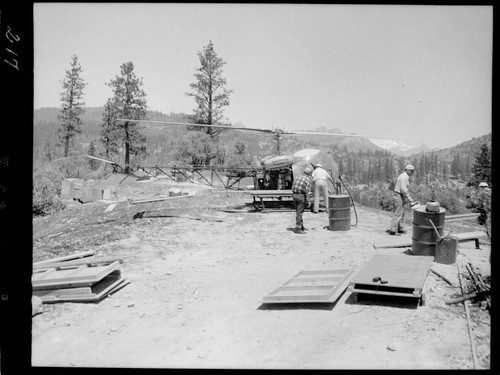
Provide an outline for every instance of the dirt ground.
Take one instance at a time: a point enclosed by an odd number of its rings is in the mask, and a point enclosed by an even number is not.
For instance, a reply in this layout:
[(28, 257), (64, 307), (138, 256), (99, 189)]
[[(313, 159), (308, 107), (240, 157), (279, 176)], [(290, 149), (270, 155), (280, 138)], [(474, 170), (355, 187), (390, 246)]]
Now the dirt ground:
[[(374, 249), (374, 245), (411, 240), (411, 212), (407, 212), (407, 234), (397, 238), (386, 235), (392, 214), (356, 205), (358, 224), (347, 231), (328, 231), (328, 214), (305, 212), (304, 219), (307, 235), (294, 234), (295, 215), (294, 211), (254, 212), (249, 193), (228, 191), (191, 184), (152, 180), (118, 187), (117, 196), (121, 200), (111, 212), (104, 212), (112, 201), (100, 201), (83, 204), (71, 201), (65, 211), (33, 220), (33, 262), (89, 250), (122, 258), (121, 275), (131, 283), (97, 303), (65, 303), (43, 304), (43, 312), (32, 318), (32, 366), (79, 367), (289, 369), (490, 369), (490, 314), (481, 304), (471, 301), (472, 332), (477, 361), (474, 365), (465, 308), (462, 303), (446, 305), (445, 301), (461, 295), (460, 288), (452, 287), (433, 273), (428, 274), (425, 291), (426, 301), (422, 307), (414, 298), (357, 297), (346, 290), (334, 304), (262, 304), (262, 298), (299, 272), (305, 270), (359, 269), (376, 254), (395, 254), (408, 257), (408, 248)], [(473, 241), (459, 244), (458, 262), (470, 262), (484, 275), (490, 275), (490, 246), (483, 243), (478, 251)], [(144, 199), (166, 194), (171, 187), (192, 191), (193, 197), (138, 204), (131, 203), (126, 199)], [(481, 230), (471, 219), (446, 224), (444, 229), (458, 232)], [(457, 266), (433, 263), (432, 267), (459, 286)], [(350, 220), (355, 223), (354, 211)]]

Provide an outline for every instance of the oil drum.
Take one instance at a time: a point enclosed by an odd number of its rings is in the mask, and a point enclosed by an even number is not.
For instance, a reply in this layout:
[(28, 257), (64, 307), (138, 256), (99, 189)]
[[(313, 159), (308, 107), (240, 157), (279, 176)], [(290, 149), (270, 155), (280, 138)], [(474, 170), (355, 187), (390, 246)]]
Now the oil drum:
[(350, 230), (351, 224), (351, 203), (349, 195), (329, 195), (328, 199), (329, 205), (329, 230), (336, 231), (343, 231)]
[[(443, 236), (443, 232), (446, 210), (441, 207), (432, 211), (427, 210), (426, 206), (425, 205), (417, 207), (413, 211), (413, 223), (412, 246), (412, 255), (435, 256), (436, 254), (436, 248), (439, 237)], [(431, 220), (440, 236), (437, 233), (430, 221)]]

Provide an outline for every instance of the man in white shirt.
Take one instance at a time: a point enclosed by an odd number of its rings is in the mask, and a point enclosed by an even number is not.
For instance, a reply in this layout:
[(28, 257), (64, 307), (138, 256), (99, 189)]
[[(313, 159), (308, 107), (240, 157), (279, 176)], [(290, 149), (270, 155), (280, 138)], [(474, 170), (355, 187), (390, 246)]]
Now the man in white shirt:
[(410, 178), (413, 174), (415, 169), (412, 165), (407, 165), (405, 168), (405, 172), (401, 173), (397, 178), (395, 186), (394, 191), (396, 206), (394, 210), (390, 228), (389, 233), (391, 235), (400, 235), (407, 232), (403, 228), (404, 210), (404, 206), (408, 201), (412, 206), (414, 202), (409, 193)]
[(322, 166), (322, 165), (318, 163), (313, 167), (315, 167), (312, 173), (312, 179), (315, 185), (314, 192), (314, 203), (313, 212), (318, 214), (319, 210), (319, 203), (320, 193), (322, 193), (324, 199), (326, 211), (327, 213), (329, 208), (328, 205), (328, 179), (330, 179), (334, 184), (334, 180)]

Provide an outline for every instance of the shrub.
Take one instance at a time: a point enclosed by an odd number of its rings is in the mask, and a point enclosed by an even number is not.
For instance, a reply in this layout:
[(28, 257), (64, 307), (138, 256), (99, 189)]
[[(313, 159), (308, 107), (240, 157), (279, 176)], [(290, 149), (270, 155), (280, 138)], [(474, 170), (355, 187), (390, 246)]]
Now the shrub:
[(457, 195), (450, 191), (437, 191), (435, 200), (439, 202), (441, 206), (447, 210), (449, 214), (456, 214), (467, 213), (468, 211), (465, 206), (465, 203), (461, 201)]
[(33, 179), (32, 202), (32, 215), (45, 215), (62, 210), (65, 206), (60, 199), (62, 178), (54, 168), (47, 165), (41, 167), (34, 172)]
[(396, 204), (394, 197), (394, 192), (392, 191), (385, 191), (380, 194), (378, 201), (378, 204), (381, 209), (385, 211), (394, 211)]

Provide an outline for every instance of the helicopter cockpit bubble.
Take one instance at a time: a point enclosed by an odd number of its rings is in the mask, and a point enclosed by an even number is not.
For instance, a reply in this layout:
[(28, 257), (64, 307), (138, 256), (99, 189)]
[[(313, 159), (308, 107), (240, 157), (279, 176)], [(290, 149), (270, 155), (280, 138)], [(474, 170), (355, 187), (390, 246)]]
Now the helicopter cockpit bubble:
[[(298, 151), (293, 154), (294, 162), (292, 168), (294, 179), (299, 177), (302, 175), (305, 168), (309, 167), (313, 169), (316, 164), (321, 164), (323, 168), (327, 171), (334, 180), (337, 180), (339, 172), (338, 167), (333, 158), (323, 151), (318, 149), (305, 149)], [(328, 179), (328, 189), (330, 194), (333, 194), (335, 192), (335, 188), (332, 182)]]

